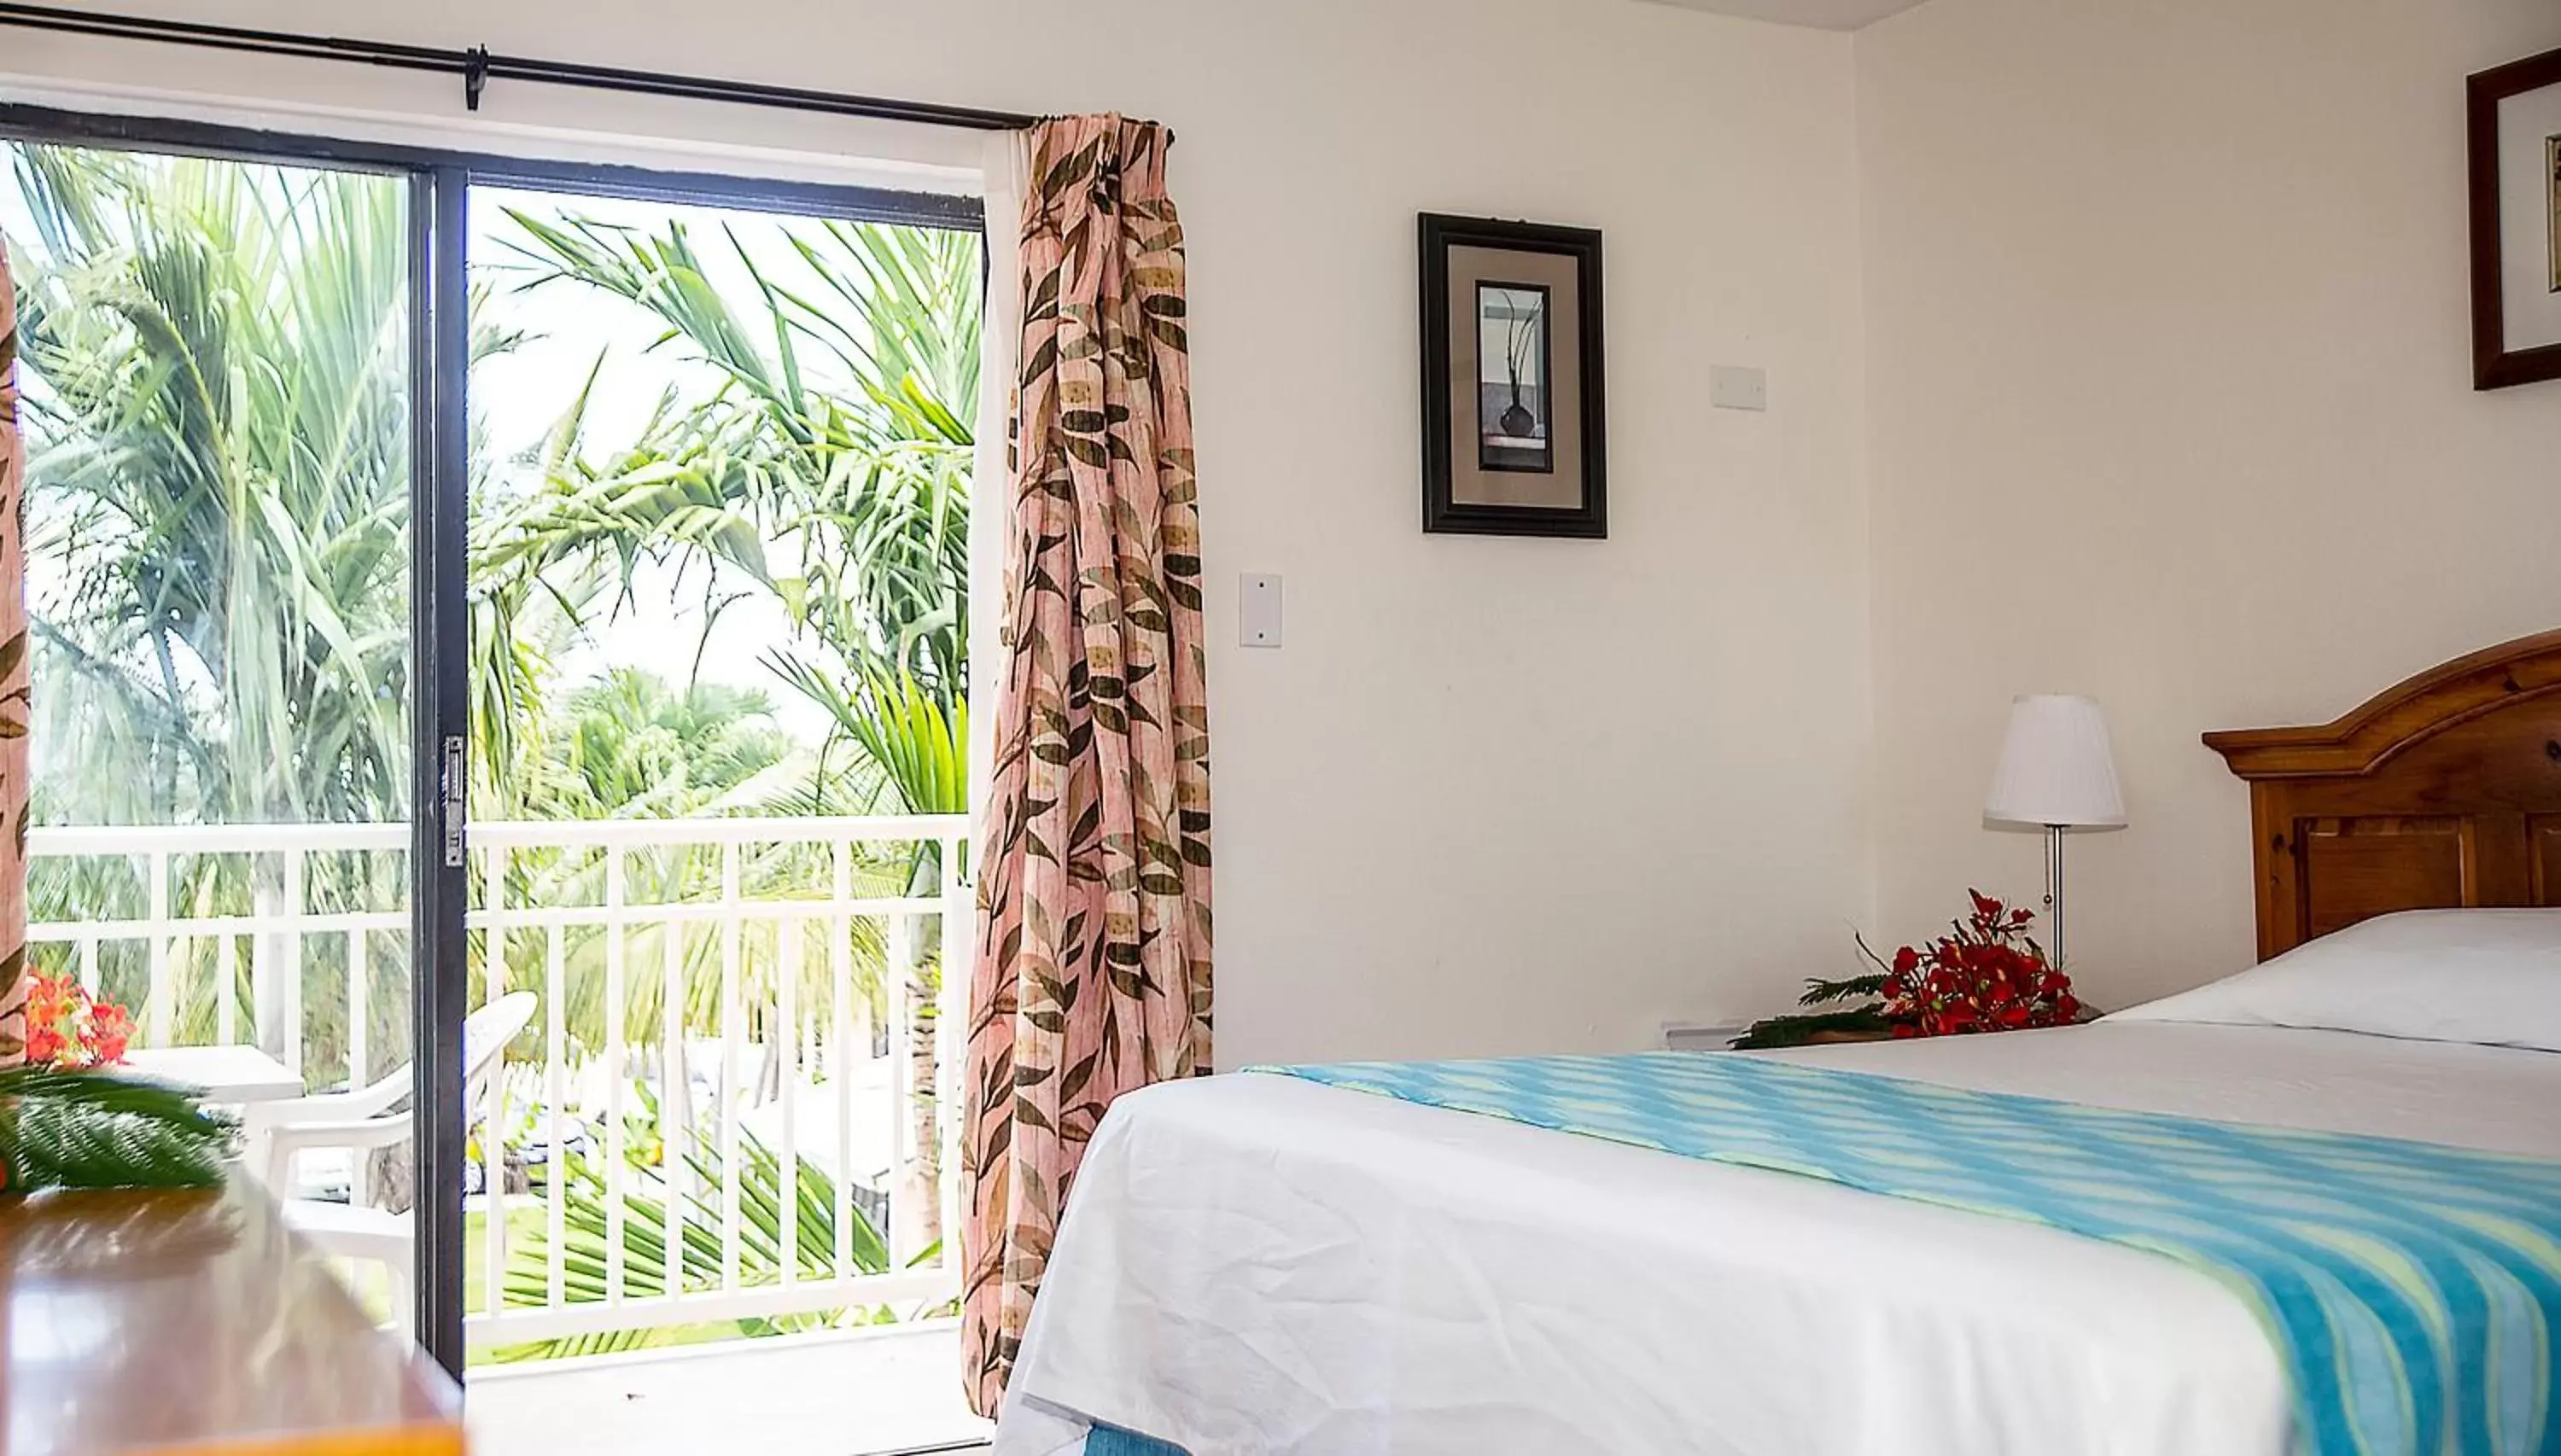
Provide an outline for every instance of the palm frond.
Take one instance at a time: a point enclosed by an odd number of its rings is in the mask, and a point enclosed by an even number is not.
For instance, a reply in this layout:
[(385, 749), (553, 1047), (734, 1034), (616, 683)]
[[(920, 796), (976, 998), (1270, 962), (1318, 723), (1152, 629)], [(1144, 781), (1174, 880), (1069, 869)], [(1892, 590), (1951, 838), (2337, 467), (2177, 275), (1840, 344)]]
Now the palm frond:
[(109, 1072), (15, 1068), (0, 1071), (0, 1171), (5, 1171), (5, 1191), (16, 1196), (54, 1189), (197, 1188), (219, 1186), (235, 1128), (229, 1120), (201, 1108), (194, 1091)]
[[(621, 1294), (630, 1300), (722, 1287), (725, 1273), (722, 1164), (716, 1130), (705, 1126), (694, 1138), (681, 1177), (681, 1234), (676, 1256), (677, 1290), (669, 1291), (667, 1181), (636, 1147), (629, 1157), (627, 1186), (620, 1196), (623, 1234)], [(586, 1156), (568, 1156), (562, 1189), (564, 1243), (555, 1251), (546, 1230), (511, 1250), (503, 1285), (510, 1303), (548, 1306), (552, 1260), (560, 1258), (565, 1298), (571, 1306), (605, 1302), (613, 1290), (610, 1251), (612, 1194), (602, 1173)], [(739, 1284), (746, 1289), (778, 1284), (785, 1265), (782, 1168), (778, 1155), (753, 1133), (741, 1128)], [(793, 1184), (795, 1214), (787, 1257), (797, 1279), (833, 1278), (837, 1238), (836, 1184), (824, 1171), (803, 1158)], [(664, 1336), (635, 1329), (511, 1348), (502, 1360), (548, 1359), (645, 1348)], [(877, 1196), (861, 1194), (848, 1199), (847, 1245), (854, 1273), (881, 1273), (893, 1267), (888, 1243), (865, 1205)], [(794, 1322), (816, 1327), (823, 1316)]]

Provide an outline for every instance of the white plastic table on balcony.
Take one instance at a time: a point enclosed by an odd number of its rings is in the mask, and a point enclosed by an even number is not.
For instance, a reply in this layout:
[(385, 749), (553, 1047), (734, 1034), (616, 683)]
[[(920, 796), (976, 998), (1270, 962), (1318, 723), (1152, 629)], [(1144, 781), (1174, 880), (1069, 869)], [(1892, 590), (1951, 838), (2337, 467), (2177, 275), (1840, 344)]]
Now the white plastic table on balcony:
[(305, 1082), (281, 1062), (256, 1047), (242, 1045), (221, 1046), (141, 1049), (129, 1052), (124, 1065), (132, 1072), (159, 1081), (202, 1089), (206, 1101), (217, 1104), (237, 1105), (283, 1100), (303, 1096)]

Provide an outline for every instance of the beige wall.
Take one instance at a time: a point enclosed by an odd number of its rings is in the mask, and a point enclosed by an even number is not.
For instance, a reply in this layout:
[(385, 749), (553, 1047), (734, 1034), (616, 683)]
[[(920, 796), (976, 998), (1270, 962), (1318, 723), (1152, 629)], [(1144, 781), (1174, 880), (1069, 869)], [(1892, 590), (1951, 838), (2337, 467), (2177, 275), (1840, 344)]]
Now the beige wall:
[[(1619, 0), (1129, 0), (951, 4), (461, 0), (436, 5), (143, 1), (132, 8), (1038, 111), (1119, 108), (1175, 125), (1174, 184), (1189, 224), (1212, 646), (1222, 1060), (1639, 1047), (1665, 1018), (1727, 1018), (1779, 1003), (1804, 973), (1843, 965), (1847, 922), (1868, 909), (1868, 641), (1852, 47), (1847, 36), (1763, 26)], [(1427, 538), (1420, 533), (1414, 216), (1426, 209), (1592, 225), (1608, 233), (1613, 539), (1605, 544)], [(287, 62), (246, 62), (0, 32), (0, 71), (451, 118), (453, 82)], [(633, 131), (716, 139), (735, 146), (974, 162), (974, 140), (498, 85), (483, 127), (575, 127), (589, 150), (627, 152)], [(1236, 649), (1235, 578), (1247, 570), (1286, 573), (1287, 645), (1278, 652)], [(1702, 392), (1711, 361), (1768, 367), (1774, 407), (1767, 415), (1709, 412)], [(737, 154), (736, 166), (823, 174), (826, 160)], [(553, 144), (483, 129), (491, 145)]]
[[(2561, 385), (2477, 397), (2467, 390), (2460, 78), (2561, 42), (2551, 0), (1938, 0), (1848, 39), (1609, 0), (1127, 0), (1077, 9), (1012, 0), (916, 7), (736, 0), (710, 30), (672, 0), (534, 5), (458, 0), (430, 11), (380, 3), (329, 7), (328, 29), (1033, 110), (1116, 107), (1177, 125), (1176, 185), (1190, 221), (1212, 608), (1224, 1059), (1638, 1046), (1663, 1019), (1717, 1020), (1776, 1009), (1802, 974), (1837, 970), (1850, 921), (1907, 938), (1952, 913), (1966, 884), (2026, 896), (2038, 882), (2035, 842), (1977, 824), (2006, 699), (2043, 688), (2097, 694), (2115, 723), (2134, 827), (2077, 843), (2077, 960), (2094, 996), (2117, 1005), (2237, 966), (2249, 949), (2244, 799), (2198, 731), (2328, 718), (2405, 673), (2561, 618)], [(1601, 226), (1610, 243), (1614, 539), (1605, 545), (1427, 539), (1417, 530), (1412, 214), (1428, 208)], [(232, 61), (0, 32), (0, 72), (251, 98), (291, 125), (296, 105), (426, 118), (426, 138), (619, 156), (653, 134), (732, 169), (832, 176), (855, 154), (963, 169), (977, 145), (953, 134), (501, 86), (473, 130), (458, 130), (448, 82), (287, 62)], [(1237, 574), (1287, 574), (1288, 647), (1234, 648)], [(1711, 361), (1768, 366), (1772, 413), (1708, 411), (1700, 384)], [(191, 11), (252, 24), (314, 25), (310, 4), (222, 0)]]
[(1902, 935), (1948, 914), (1967, 883), (2024, 895), (2039, 883), (2035, 840), (1984, 832), (1976, 820), (2008, 698), (2026, 690), (2086, 691), (2110, 711), (2134, 827), (2076, 841), (2075, 958), (2095, 999), (2117, 1005), (2239, 967), (2251, 951), (2246, 793), (2196, 737), (2209, 729), (2327, 720), (2401, 677), (2464, 651), (2561, 623), (2561, 384), (2479, 396), (2470, 392), (2462, 78), (2561, 44), (2561, 12), (2548, 0), (1934, 0), (1857, 38), (1869, 341), (1881, 922)]

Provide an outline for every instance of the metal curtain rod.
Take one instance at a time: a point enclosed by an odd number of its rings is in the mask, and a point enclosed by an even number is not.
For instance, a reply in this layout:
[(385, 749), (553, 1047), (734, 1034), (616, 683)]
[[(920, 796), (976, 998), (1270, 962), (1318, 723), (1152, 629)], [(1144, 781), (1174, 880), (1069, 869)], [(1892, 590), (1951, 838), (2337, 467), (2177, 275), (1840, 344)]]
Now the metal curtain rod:
[(237, 52), (327, 60), (461, 77), (466, 107), (477, 111), (487, 81), (506, 80), (993, 131), (1027, 129), (1041, 118), (1023, 114), (686, 76), (503, 56), (481, 47), (459, 50), (80, 11), (48, 6), (0, 2), (0, 25)]

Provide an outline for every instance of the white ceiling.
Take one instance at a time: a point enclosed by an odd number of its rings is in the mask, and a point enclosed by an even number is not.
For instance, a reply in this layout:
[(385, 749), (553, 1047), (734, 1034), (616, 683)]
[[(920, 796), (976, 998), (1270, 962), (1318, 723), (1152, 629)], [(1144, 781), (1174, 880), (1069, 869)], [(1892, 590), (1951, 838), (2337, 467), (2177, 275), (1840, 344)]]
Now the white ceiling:
[(1924, 0), (1660, 0), (1688, 8), (1790, 24), (1840, 30), (1853, 30), (1915, 6)]

